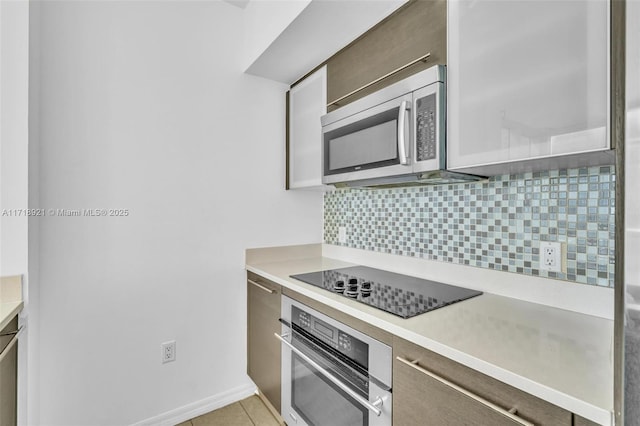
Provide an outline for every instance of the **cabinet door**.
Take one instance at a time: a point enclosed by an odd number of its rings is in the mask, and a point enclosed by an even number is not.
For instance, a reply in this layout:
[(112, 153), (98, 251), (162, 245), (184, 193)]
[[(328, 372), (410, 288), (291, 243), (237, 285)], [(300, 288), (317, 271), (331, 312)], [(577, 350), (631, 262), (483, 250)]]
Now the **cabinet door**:
[(318, 70), (290, 89), (288, 117), (289, 125), (288, 133), (289, 183), (289, 189), (302, 188), (322, 187), (322, 158), (321, 154), (322, 140), (320, 117), (326, 113), (327, 92), (326, 85), (326, 65)]
[(558, 157), (579, 153), (604, 151), (609, 148), (607, 126), (608, 106), (608, 2), (604, 0), (588, 1), (559, 0), (551, 1), (454, 0), (449, 2), (448, 29), (448, 168), (463, 170), (468, 167), (515, 162), (539, 158)]
[[(328, 83), (329, 111), (354, 101), (373, 92), (423, 70), (439, 64), (444, 65), (447, 61), (446, 25), (447, 5), (446, 0), (412, 0), (333, 56), (327, 61)], [(336, 102), (336, 100), (427, 54), (431, 54), (425, 61), (417, 63), (365, 89)]]
[[(501, 382), (418, 346), (399, 338), (394, 338), (393, 353), (394, 358), (393, 371), (393, 404), (394, 426), (421, 424), (426, 426), (457, 425), (521, 425), (530, 422), (537, 425), (570, 426), (572, 422), (572, 413), (537, 398)], [(416, 364), (408, 365), (397, 358), (399, 358)]]
[(254, 274), (249, 273), (247, 283), (247, 373), (274, 407), (280, 412), (281, 390), (281, 343), (274, 337), (274, 333), (280, 333), (281, 329), (279, 321), (280, 316), (281, 290), (280, 286)]
[[(7, 333), (17, 330), (18, 326), (18, 321), (17, 316), (2, 330), (0, 330), (0, 425), (5, 426), (17, 425), (17, 343), (10, 348), (7, 347), (15, 336)], [(8, 334), (3, 337), (2, 334)]]

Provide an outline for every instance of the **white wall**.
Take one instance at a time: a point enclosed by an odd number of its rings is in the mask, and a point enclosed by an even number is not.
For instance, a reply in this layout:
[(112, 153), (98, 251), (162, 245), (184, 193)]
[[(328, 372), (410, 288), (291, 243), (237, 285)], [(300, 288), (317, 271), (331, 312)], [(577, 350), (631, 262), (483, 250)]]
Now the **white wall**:
[[(39, 333), (39, 270), (40, 218), (33, 216), (28, 219), (28, 283), (27, 288), (28, 302), (25, 310), (28, 314), (28, 325), (25, 338), (21, 339), (20, 346), (26, 353), (25, 358), (28, 360), (21, 365), (27, 367), (26, 392), (21, 395), (18, 401), (19, 416), (18, 421), (19, 425), (39, 425), (39, 362), (40, 358)], [(28, 190), (29, 206), (33, 208), (40, 205), (39, 198), (39, 154), (40, 150), (39, 125), (40, 98), (39, 93), (40, 72), (39, 61), (39, 38), (40, 29), (39, 20), (40, 2), (30, 0), (29, 15), (29, 115), (28, 125), (29, 141), (28, 163), (29, 185)], [(20, 364), (19, 370), (24, 371)]]
[(244, 40), (243, 51), (243, 70), (247, 70), (280, 35), (298, 16), (313, 0), (252, 0), (247, 4), (243, 17), (245, 30), (242, 35)]
[[(129, 217), (47, 217), (39, 223), (40, 361), (38, 379), (40, 394), (40, 423), (50, 425), (130, 424), (248, 383), (245, 373), (245, 317), (244, 248), (321, 241), (322, 194), (284, 191), (284, 85), (241, 74), (241, 9), (219, 2), (48, 2), (40, 4), (39, 51), (39, 205), (43, 208), (129, 208)], [(177, 362), (160, 364), (160, 342), (177, 340)]]
[(29, 3), (25, 0), (18, 1), (0, 1), (0, 275), (23, 275), (23, 298), (26, 306), (20, 315), (20, 326), (24, 328), (18, 348), (19, 369), (18, 384), (18, 424), (27, 424), (28, 362), (28, 347), (33, 338), (29, 325), (29, 313), (32, 309), (32, 300), (28, 285), (28, 216), (23, 213), (15, 213), (16, 209), (20, 211), (28, 208), (28, 170), (29, 131), (28, 127), (29, 105)]
[(27, 274), (27, 216), (22, 213), (10, 211), (17, 209), (26, 209), (28, 204), (28, 81), (29, 5), (27, 1), (1, 1), (0, 6), (0, 223), (0, 276)]

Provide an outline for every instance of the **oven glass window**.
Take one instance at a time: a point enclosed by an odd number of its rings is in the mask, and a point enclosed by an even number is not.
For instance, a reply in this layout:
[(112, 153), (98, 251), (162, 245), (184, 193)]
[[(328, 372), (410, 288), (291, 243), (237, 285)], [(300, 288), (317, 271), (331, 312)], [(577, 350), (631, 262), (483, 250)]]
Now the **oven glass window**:
[(310, 426), (363, 426), (368, 425), (368, 411), (353, 399), (319, 373), (310, 365), (296, 355), (292, 353), (291, 406), (304, 420)]

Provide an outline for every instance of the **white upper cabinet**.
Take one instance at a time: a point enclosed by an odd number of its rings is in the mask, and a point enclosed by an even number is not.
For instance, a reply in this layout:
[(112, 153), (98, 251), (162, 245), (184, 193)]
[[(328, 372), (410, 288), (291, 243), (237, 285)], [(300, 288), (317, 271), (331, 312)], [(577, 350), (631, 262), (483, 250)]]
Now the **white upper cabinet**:
[(289, 95), (289, 139), (288, 143), (289, 153), (289, 189), (322, 187), (322, 155), (321, 126), (320, 117), (326, 113), (327, 95), (327, 79), (326, 66), (324, 66), (291, 88)]
[(493, 0), (451, 0), (448, 6), (448, 167), (486, 175), (613, 162), (608, 137), (608, 27), (609, 5), (606, 0), (556, 0), (552, 1), (532, 0), (513, 1)]

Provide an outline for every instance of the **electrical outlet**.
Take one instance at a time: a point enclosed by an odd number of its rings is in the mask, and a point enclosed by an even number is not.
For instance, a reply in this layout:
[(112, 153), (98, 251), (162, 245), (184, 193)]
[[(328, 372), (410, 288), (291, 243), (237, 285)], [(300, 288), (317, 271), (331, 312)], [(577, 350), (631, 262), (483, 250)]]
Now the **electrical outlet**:
[(559, 242), (540, 242), (540, 269), (552, 272), (562, 272), (566, 271), (565, 249), (563, 247), (564, 244)]
[(347, 231), (346, 227), (339, 227), (338, 230), (338, 242), (342, 244), (346, 244), (347, 240)]
[(162, 352), (162, 363), (172, 362), (176, 360), (176, 344), (175, 339), (171, 341), (165, 342), (161, 344)]

